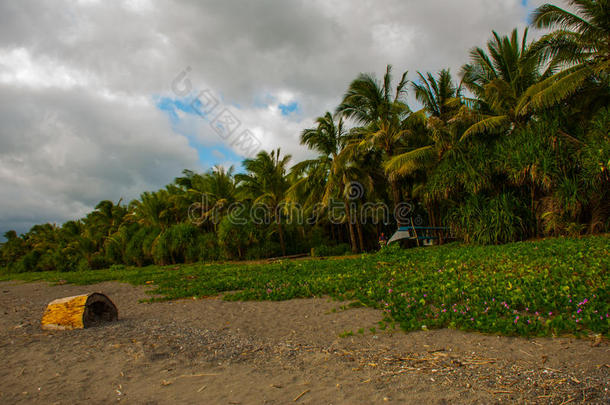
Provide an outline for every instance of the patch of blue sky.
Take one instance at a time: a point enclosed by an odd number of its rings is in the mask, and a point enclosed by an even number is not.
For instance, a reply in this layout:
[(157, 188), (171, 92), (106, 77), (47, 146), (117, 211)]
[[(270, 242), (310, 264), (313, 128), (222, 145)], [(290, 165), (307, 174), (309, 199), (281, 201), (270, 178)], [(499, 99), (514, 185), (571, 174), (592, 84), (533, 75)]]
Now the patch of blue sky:
[(285, 116), (289, 116), (299, 110), (299, 106), (298, 102), (294, 101), (291, 102), (287, 104), (279, 104), (278, 107), (280, 110), (282, 115)]
[(236, 153), (227, 145), (223, 144), (220, 137), (216, 143), (203, 145), (197, 138), (194, 127), (190, 125), (182, 125), (185, 119), (181, 117), (180, 112), (197, 119), (204, 119), (210, 121), (203, 110), (203, 105), (199, 99), (159, 97), (155, 99), (157, 108), (167, 114), (174, 132), (178, 133), (186, 137), (190, 146), (196, 150), (198, 154), (199, 160), (203, 168), (208, 169), (218, 164), (223, 166), (230, 165), (235, 165), (237, 171), (242, 171), (241, 164), (243, 157)]
[(217, 144), (212, 146), (195, 145), (194, 148), (197, 150), (200, 162), (206, 168), (210, 168), (216, 165), (220, 165), (224, 166), (231, 165), (235, 166), (236, 172), (244, 172), (241, 164), (243, 157), (236, 153), (230, 148), (222, 144)]

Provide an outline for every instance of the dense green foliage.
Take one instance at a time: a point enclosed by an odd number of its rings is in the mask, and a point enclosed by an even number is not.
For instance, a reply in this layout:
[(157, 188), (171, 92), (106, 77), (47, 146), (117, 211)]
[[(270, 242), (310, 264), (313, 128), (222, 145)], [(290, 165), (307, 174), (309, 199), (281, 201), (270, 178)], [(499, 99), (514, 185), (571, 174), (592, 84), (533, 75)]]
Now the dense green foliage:
[(610, 329), (610, 240), (607, 235), (578, 238), (555, 238), (538, 241), (513, 243), (500, 246), (467, 246), (456, 243), (442, 246), (408, 249), (386, 248), (377, 253), (327, 260), (311, 259), (249, 264), (222, 263), (185, 265), (168, 267), (150, 266), (141, 268), (117, 266), (104, 270), (76, 272), (47, 272), (0, 274), (0, 280), (11, 279), (60, 281), (87, 284), (108, 280), (117, 280), (155, 287), (150, 291), (167, 299), (213, 296), (223, 292), (225, 300), (284, 300), (298, 297), (329, 296), (344, 300), (353, 300), (367, 306), (384, 310), (388, 320), (397, 322), (406, 330), (418, 330), (424, 328), (452, 327), (483, 332), (523, 335), (601, 333), (608, 336)]
[[(225, 259), (251, 259), (317, 251), (338, 254), (350, 250), (354, 253), (375, 249), (380, 232), (388, 234), (414, 217), (431, 226), (449, 226), (460, 240), (480, 244), (497, 244), (545, 236), (593, 234), (610, 230), (610, 33), (608, 0), (570, 0), (571, 12), (552, 5), (541, 6), (532, 17), (532, 26), (551, 30), (537, 41), (529, 41), (527, 29), (521, 34), (516, 30), (505, 36), (494, 32), (486, 47), (474, 47), (462, 69), (459, 85), (447, 68), (437, 74), (417, 72), (416, 81), (410, 81), (406, 72), (395, 82), (389, 65), (381, 81), (371, 74), (361, 74), (352, 81), (334, 114), (327, 112), (301, 133), (301, 143), (317, 154), (315, 158), (290, 166), (290, 156), (282, 156), (279, 149), (243, 161), (243, 174), (219, 168), (200, 174), (187, 170), (164, 189), (145, 193), (127, 205), (103, 200), (87, 217), (58, 226), (49, 224), (37, 225), (22, 236), (10, 231), (5, 234), (7, 240), (0, 248), (0, 264), (15, 272), (92, 269), (118, 264), (135, 265), (187, 263)], [(405, 202), (412, 204), (408, 213), (379, 221), (370, 204), (385, 206), (391, 213)], [(410, 90), (423, 108), (415, 112), (407, 103)]]

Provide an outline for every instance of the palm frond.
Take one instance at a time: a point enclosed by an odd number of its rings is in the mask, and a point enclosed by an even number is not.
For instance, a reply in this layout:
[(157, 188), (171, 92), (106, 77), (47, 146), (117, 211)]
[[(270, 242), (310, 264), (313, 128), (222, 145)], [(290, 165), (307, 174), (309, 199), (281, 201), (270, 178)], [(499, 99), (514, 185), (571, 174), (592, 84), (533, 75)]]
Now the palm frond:
[(579, 65), (559, 73), (532, 86), (526, 92), (517, 106), (516, 110), (519, 115), (524, 115), (534, 111), (556, 105), (577, 91), (588, 77), (593, 73), (586, 65)]
[(433, 145), (429, 145), (392, 157), (384, 166), (385, 170), (389, 175), (400, 176), (404, 176), (409, 175), (418, 170), (428, 167), (431, 162), (435, 159), (436, 151)]
[(493, 133), (497, 132), (510, 124), (510, 118), (506, 115), (502, 115), (498, 116), (494, 116), (486, 118), (470, 126), (463, 134), (460, 139), (460, 143), (472, 135), (480, 134), (486, 132)]

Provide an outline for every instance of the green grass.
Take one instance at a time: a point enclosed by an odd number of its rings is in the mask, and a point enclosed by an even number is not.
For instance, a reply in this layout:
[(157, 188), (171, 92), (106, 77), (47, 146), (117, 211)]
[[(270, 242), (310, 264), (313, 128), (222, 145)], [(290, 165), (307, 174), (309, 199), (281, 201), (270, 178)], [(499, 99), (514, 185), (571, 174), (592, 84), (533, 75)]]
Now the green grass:
[(176, 266), (135, 268), (119, 266), (110, 269), (80, 272), (0, 273), (0, 280), (46, 281), (85, 284), (114, 280), (140, 285), (149, 283), (155, 287), (152, 292), (168, 299), (211, 296), (223, 293), (226, 300), (283, 300), (300, 297), (329, 296), (384, 310), (388, 323), (397, 322), (405, 331), (446, 327), (514, 335), (536, 335), (600, 333), (608, 336), (610, 323), (609, 236), (593, 236), (584, 238), (561, 238), (494, 246), (466, 246), (458, 244), (405, 250), (388, 248), (378, 253), (343, 259), (286, 261), (269, 264), (197, 264)]

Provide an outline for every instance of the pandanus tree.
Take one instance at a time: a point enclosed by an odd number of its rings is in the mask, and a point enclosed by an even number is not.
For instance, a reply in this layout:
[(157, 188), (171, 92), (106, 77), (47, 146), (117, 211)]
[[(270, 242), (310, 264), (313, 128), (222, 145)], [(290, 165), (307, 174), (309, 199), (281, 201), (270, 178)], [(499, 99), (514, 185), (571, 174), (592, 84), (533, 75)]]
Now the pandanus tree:
[(246, 173), (242, 174), (237, 174), (235, 177), (238, 183), (238, 187), (243, 196), (252, 200), (253, 204), (264, 204), (269, 211), (270, 219), (275, 222), (281, 249), (283, 255), (286, 255), (286, 247), (284, 229), (282, 222), (283, 206), (286, 196), (287, 191), (290, 186), (286, 173), (288, 164), (291, 158), (290, 155), (281, 156), (281, 152), (279, 148), (270, 153), (263, 151), (259, 152), (255, 158), (245, 159), (243, 163)]
[(521, 110), (526, 111), (548, 107), (556, 105), (583, 87), (586, 81), (591, 79), (607, 89), (610, 73), (610, 0), (567, 0), (571, 10), (566, 10), (552, 4), (543, 4), (532, 14), (532, 25), (538, 28), (550, 28), (555, 30), (543, 36), (534, 46), (550, 64), (550, 65), (565, 68), (527, 90), (527, 98), (522, 101)]
[[(354, 120), (361, 127), (353, 129), (356, 136), (354, 141), (347, 147), (345, 152), (349, 154), (349, 148), (370, 149), (376, 149), (382, 152), (386, 161), (400, 152), (410, 131), (405, 124), (411, 112), (406, 102), (407, 72), (403, 73), (399, 82), (395, 88), (392, 85), (391, 65), (388, 65), (382, 81), (378, 81), (373, 74), (360, 74), (349, 86), (340, 105), (337, 109), (337, 113), (346, 118)], [(395, 212), (401, 201), (401, 194), (398, 179), (393, 177), (389, 180)]]

